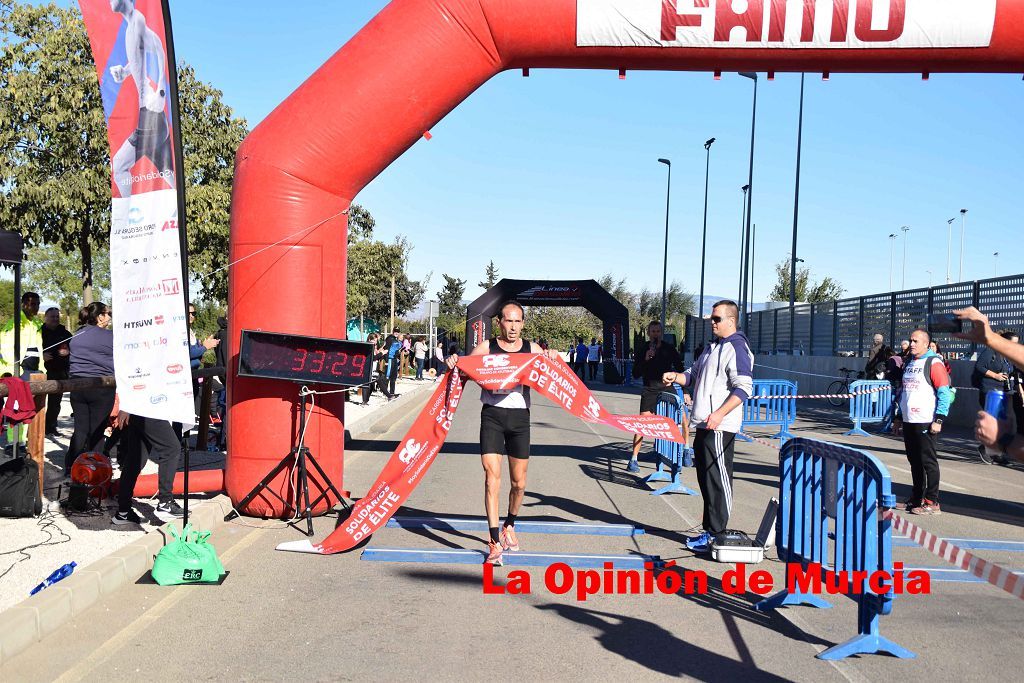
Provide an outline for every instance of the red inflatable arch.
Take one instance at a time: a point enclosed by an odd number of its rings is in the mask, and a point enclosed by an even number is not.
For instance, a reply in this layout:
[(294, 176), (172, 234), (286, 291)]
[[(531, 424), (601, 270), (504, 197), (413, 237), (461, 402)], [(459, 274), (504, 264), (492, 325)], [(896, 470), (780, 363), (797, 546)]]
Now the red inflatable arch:
[[(257, 127), (238, 151), (232, 211), (231, 259), (235, 264), (230, 275), (230, 335), (232, 356), (243, 328), (337, 337), (345, 335), (346, 209), (360, 190), (475, 89), (501, 70), (535, 67), (716, 71), (895, 72), (1024, 72), (1024, 0), (748, 0), (740, 13), (726, 0), (394, 0)], [(284, 383), (235, 377), (236, 358), (229, 379), (231, 417), (226, 489), (236, 504), (291, 447), (297, 426), (294, 388)], [(338, 485), (342, 479), (343, 403), (339, 394), (320, 398), (305, 439)], [(282, 515), (279, 504), (259, 498), (245, 510), (251, 514)], [(288, 485), (282, 476), (273, 485), (283, 494)]]

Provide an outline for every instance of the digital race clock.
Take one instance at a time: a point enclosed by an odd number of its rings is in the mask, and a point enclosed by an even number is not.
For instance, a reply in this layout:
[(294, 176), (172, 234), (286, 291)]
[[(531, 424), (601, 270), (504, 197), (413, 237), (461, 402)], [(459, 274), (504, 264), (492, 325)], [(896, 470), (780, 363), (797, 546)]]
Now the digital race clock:
[(313, 382), (349, 386), (355, 386), (368, 383), (371, 377), (374, 346), (369, 343), (247, 330), (242, 330), (239, 358), (239, 376), (280, 379), (298, 382)]

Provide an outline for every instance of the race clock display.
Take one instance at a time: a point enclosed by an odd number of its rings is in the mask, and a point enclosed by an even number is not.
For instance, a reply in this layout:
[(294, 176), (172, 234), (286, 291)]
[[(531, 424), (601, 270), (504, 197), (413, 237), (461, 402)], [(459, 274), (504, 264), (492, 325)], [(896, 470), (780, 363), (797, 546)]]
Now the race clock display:
[(370, 382), (374, 347), (371, 343), (247, 330), (242, 330), (239, 358), (239, 376), (279, 379), (297, 382), (310, 382), (349, 386), (356, 386)]

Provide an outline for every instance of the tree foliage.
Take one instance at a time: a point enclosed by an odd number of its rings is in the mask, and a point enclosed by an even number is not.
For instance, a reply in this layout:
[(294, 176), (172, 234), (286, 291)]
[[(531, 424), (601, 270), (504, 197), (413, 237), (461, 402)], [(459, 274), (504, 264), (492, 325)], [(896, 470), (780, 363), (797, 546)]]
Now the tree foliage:
[[(80, 252), (66, 251), (47, 246), (37, 246), (28, 248), (24, 265), (24, 276), (23, 291), (36, 291), (44, 300), (55, 302), (60, 309), (63, 320), (77, 321), (77, 314), (83, 304), (79, 274), (82, 269)], [(109, 302), (110, 282), (109, 253), (106, 246), (98, 248), (94, 253), (93, 290), (94, 299)]]
[[(99, 86), (87, 35), (79, 11), (50, 4), (37, 6), (7, 1), (7, 10), (0, 13), (0, 224), (20, 232), (29, 244), (46, 245), (79, 253), (82, 299), (90, 301), (95, 277), (94, 250), (109, 244), (111, 183), (110, 156)], [(248, 127), (223, 103), (221, 92), (199, 80), (191, 66), (178, 65), (186, 191), (186, 220), (190, 250), (190, 270), (202, 279), (205, 295), (221, 299), (227, 296), (227, 271), (220, 270), (227, 262), (230, 198), (235, 153)]]
[(499, 281), (498, 270), (492, 259), (487, 266), (485, 272), (485, 279), (481, 282), (477, 283), (479, 287), (486, 291), (492, 288)]
[[(806, 267), (798, 267), (796, 275), (796, 294), (795, 301), (800, 302), (815, 303), (833, 301), (838, 300), (845, 291), (839, 282), (828, 276), (816, 283), (812, 281), (810, 269)], [(777, 281), (770, 295), (771, 301), (789, 302), (790, 296), (791, 260), (787, 258), (775, 266)]]
[(459, 316), (465, 316), (466, 311), (466, 307), (462, 302), (465, 292), (466, 280), (456, 278), (452, 277), (447, 274), (442, 274), (444, 281), (444, 285), (441, 291), (437, 292), (439, 312), (440, 315)]

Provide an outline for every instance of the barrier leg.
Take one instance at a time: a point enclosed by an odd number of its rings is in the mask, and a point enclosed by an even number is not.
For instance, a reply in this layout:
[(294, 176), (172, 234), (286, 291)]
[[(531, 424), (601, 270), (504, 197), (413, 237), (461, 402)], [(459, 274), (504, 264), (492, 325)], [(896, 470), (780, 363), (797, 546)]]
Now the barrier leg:
[(737, 433), (735, 438), (742, 440), (746, 442), (751, 442), (754, 440), (753, 439), (741, 431), (741, 432)]
[(878, 626), (879, 616), (876, 606), (877, 600), (874, 596), (866, 596), (860, 601), (859, 610), (859, 626), (861, 633), (854, 637), (842, 643), (832, 647), (818, 654), (817, 658), (825, 660), (838, 660), (856, 654), (866, 654), (887, 653), (899, 658), (916, 658), (916, 654), (880, 635)]
[(644, 482), (647, 483), (658, 481), (670, 481), (670, 484), (655, 490), (651, 491), (651, 495), (662, 495), (668, 493), (677, 492), (687, 495), (697, 495), (697, 492), (687, 487), (682, 483), (681, 476), (681, 466), (673, 464), (670, 475), (669, 472), (662, 470), (662, 461), (659, 456), (658, 469), (659, 470), (644, 478)]
[(843, 434), (846, 436), (863, 436), (867, 437), (871, 435), (862, 428), (860, 419), (855, 419), (853, 428), (847, 432)]

